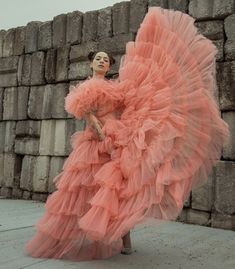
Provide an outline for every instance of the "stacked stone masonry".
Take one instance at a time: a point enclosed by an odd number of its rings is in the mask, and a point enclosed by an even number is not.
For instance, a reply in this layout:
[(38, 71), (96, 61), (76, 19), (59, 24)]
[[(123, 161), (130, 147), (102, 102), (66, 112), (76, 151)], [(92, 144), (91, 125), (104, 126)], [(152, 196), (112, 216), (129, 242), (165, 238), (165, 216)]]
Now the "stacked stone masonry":
[(64, 161), (71, 151), (70, 138), (74, 132), (84, 130), (86, 124), (84, 120), (76, 120), (64, 110), (64, 99), (69, 90), (69, 86), (87, 78), (91, 73), (86, 56), (91, 49), (110, 51), (117, 60), (109, 74), (114, 77), (118, 76), (118, 70), (121, 56), (125, 53), (125, 46), (127, 42), (135, 39), (136, 33), (147, 11), (149, 6), (159, 6), (170, 9), (179, 10), (189, 14), (195, 18), (195, 24), (201, 33), (213, 41), (218, 48), (217, 61), (217, 79), (218, 83), (217, 98), (223, 119), (228, 123), (231, 129), (232, 138), (231, 143), (223, 149), (221, 159), (213, 170), (206, 185), (192, 191), (190, 198), (185, 203), (185, 207), (178, 219), (185, 222), (227, 229), (235, 229), (235, 30), (235, 5), (234, 0), (132, 0), (118, 3), (102, 9), (83, 13), (79, 11), (59, 15), (46, 22), (33, 21), (24, 26), (6, 30), (0, 30), (0, 193), (1, 197), (39, 200), (44, 201), (55, 189), (52, 179), (62, 171)]

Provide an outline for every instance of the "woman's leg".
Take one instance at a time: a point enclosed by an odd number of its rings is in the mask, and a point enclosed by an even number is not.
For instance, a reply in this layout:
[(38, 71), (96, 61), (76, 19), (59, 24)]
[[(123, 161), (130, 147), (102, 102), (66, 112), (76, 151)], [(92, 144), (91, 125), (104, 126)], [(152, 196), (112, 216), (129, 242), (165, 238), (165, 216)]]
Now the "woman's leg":
[(122, 251), (120, 252), (123, 254), (127, 254), (127, 255), (132, 253), (132, 248), (130, 235), (130, 231), (122, 237), (123, 243), (123, 247), (124, 247)]

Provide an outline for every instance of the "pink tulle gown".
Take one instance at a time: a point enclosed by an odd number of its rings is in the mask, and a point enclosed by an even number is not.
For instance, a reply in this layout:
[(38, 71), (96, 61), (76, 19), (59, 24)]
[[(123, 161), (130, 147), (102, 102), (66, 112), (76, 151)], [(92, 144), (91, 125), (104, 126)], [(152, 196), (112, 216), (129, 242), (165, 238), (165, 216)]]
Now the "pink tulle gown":
[(72, 137), (73, 150), (65, 162), (63, 170), (58, 176), (57, 190), (49, 196), (45, 205), (46, 212), (36, 225), (37, 233), (27, 244), (25, 250), (30, 256), (63, 259), (78, 260), (102, 259), (120, 253), (122, 246), (122, 236), (139, 223), (152, 218), (156, 221), (176, 219), (192, 189), (205, 183), (212, 168), (220, 158), (222, 148), (230, 139), (229, 127), (221, 118), (219, 109), (215, 96), (216, 85), (215, 78), (215, 57), (217, 50), (211, 41), (200, 35), (195, 27), (193, 18), (181, 12), (154, 7), (150, 7), (138, 31), (135, 42), (127, 42), (126, 53), (122, 60), (119, 71), (119, 79), (114, 81), (92, 78), (72, 88), (65, 101), (65, 109), (79, 119), (92, 110), (103, 124), (105, 139), (101, 141), (93, 128), (88, 125), (83, 133), (75, 133)]

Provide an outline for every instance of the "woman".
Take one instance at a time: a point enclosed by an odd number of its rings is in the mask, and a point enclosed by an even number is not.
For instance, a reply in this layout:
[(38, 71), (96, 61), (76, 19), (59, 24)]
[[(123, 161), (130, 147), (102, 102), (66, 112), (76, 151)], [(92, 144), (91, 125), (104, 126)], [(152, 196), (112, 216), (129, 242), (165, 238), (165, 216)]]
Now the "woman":
[[(157, 224), (162, 221), (175, 220), (180, 213), (192, 189), (205, 183), (212, 168), (220, 158), (222, 147), (230, 140), (229, 126), (221, 119), (219, 109), (215, 97), (216, 82), (215, 77), (215, 57), (217, 50), (213, 43), (198, 33), (193, 18), (181, 12), (152, 7), (146, 15), (138, 31), (135, 42), (127, 42), (126, 53), (122, 60), (119, 70), (119, 80), (108, 82), (100, 71), (93, 77), (72, 90), (66, 98), (66, 110), (79, 118), (86, 116), (91, 126), (82, 134), (75, 134), (72, 139), (73, 150), (64, 166), (64, 170), (57, 185), (58, 191), (51, 195), (46, 203), (47, 213), (38, 225), (39, 233), (27, 248), (31, 255), (80, 260), (109, 257), (118, 253), (125, 247), (124, 252), (131, 253), (131, 246), (129, 231), (137, 224), (152, 218)], [(99, 51), (91, 66), (94, 70), (103, 70), (108, 66), (108, 54)]]

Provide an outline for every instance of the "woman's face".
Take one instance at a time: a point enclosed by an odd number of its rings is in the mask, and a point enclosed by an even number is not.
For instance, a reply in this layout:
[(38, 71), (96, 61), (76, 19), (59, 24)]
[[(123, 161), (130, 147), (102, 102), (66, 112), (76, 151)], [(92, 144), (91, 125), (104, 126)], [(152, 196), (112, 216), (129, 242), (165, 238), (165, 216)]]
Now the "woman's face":
[(109, 56), (104, 52), (97, 52), (93, 60), (90, 65), (91, 68), (93, 68), (93, 72), (96, 73), (100, 74), (105, 75), (106, 73), (110, 68), (110, 63)]

